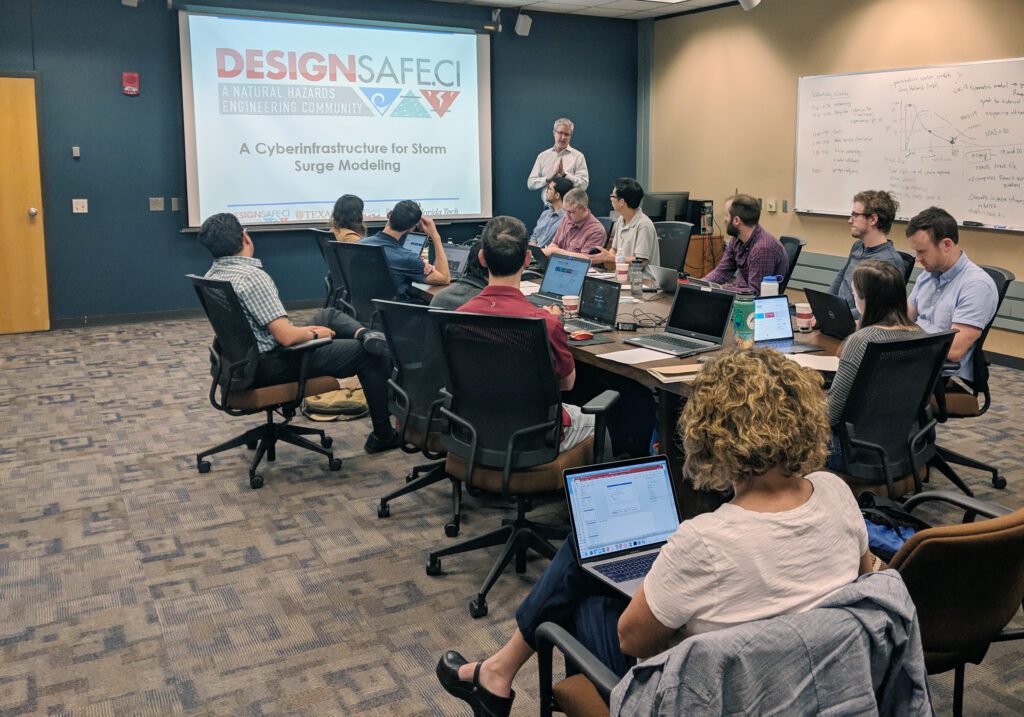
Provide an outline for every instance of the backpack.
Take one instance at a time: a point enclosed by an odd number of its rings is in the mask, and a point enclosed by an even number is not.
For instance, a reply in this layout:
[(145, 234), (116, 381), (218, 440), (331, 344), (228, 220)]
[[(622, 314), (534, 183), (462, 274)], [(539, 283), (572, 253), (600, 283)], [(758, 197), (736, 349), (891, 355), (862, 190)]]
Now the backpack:
[(932, 527), (903, 509), (899, 503), (866, 491), (857, 498), (867, 528), (870, 551), (879, 558), (888, 563), (908, 539), (917, 532)]

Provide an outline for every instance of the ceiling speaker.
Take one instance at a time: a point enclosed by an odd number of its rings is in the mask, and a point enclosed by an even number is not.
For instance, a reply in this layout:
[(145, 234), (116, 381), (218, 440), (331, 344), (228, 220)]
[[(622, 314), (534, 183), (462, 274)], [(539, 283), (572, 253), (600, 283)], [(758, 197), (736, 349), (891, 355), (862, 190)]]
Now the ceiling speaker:
[(532, 25), (532, 18), (524, 13), (519, 13), (515, 23), (514, 30), (517, 35), (525, 37), (529, 35)]
[(755, 7), (760, 4), (761, 0), (738, 0), (740, 5), (745, 11), (749, 11)]

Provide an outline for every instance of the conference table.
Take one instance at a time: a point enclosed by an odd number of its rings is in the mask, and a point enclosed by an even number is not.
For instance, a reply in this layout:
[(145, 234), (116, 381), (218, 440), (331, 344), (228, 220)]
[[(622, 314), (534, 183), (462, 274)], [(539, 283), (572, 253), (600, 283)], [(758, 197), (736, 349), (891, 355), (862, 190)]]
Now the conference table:
[[(632, 381), (654, 392), (656, 396), (656, 424), (661, 443), (661, 450), (668, 458), (677, 493), (677, 501), (681, 515), (686, 518), (714, 510), (726, 500), (725, 496), (712, 492), (696, 490), (690, 481), (685, 479), (683, 469), (684, 456), (677, 432), (679, 417), (691, 390), (690, 381), (664, 382), (650, 373), (650, 369), (696, 364), (715, 356), (717, 352), (710, 352), (687, 358), (676, 358), (667, 354), (662, 358), (638, 364), (628, 364), (603, 358), (604, 355), (637, 347), (624, 343), (629, 338), (664, 329), (642, 328), (634, 332), (617, 331), (598, 335), (611, 338), (611, 342), (595, 344), (580, 343), (570, 340), (569, 345), (575, 361)], [(670, 310), (673, 297), (660, 293), (644, 293), (644, 298), (628, 303), (620, 303), (617, 321), (635, 321), (634, 313), (666, 318)], [(835, 356), (841, 342), (816, 331), (795, 335), (800, 342), (821, 346), (820, 356)], [(419, 298), (429, 302), (430, 298), (444, 287), (428, 287), (414, 284), (410, 292)], [(723, 350), (734, 348), (735, 343), (730, 329), (725, 339)], [(628, 291), (623, 291), (622, 300), (629, 296)]]

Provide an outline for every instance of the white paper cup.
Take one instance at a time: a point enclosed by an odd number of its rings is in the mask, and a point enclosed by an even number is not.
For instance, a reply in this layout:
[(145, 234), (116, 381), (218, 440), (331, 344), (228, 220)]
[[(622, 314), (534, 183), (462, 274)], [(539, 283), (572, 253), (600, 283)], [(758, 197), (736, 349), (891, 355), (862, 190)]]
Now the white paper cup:
[(809, 303), (796, 303), (795, 308), (796, 322), (798, 330), (802, 332), (806, 332), (810, 331), (813, 318), (811, 308)]
[(561, 298), (563, 308), (566, 313), (574, 314), (579, 310), (580, 298), (578, 295), (563, 295)]
[(616, 278), (618, 282), (623, 284), (628, 283), (628, 275), (629, 263), (616, 263)]

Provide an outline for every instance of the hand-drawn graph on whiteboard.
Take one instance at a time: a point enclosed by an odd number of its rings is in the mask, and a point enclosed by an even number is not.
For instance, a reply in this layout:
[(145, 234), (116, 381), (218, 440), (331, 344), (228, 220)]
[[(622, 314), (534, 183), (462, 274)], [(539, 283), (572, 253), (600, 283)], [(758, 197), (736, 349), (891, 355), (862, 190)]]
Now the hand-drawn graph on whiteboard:
[(866, 189), (887, 189), (901, 201), (899, 217), (904, 220), (931, 204), (946, 207), (959, 221), (980, 222), (992, 228), (1024, 230), (1024, 58), (986, 62), (858, 74), (805, 77), (799, 79), (795, 204), (797, 211), (846, 215), (856, 192)]

